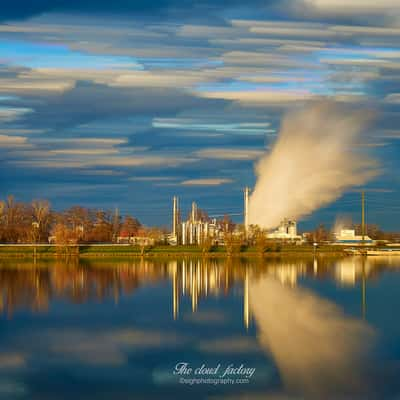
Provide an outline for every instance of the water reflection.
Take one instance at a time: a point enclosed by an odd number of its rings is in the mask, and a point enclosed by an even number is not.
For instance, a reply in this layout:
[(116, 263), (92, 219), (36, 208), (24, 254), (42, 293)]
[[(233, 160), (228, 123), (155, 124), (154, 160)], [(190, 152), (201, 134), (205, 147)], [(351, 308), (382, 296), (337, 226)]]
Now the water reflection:
[(234, 287), (240, 287), (243, 298), (243, 321), (246, 327), (250, 322), (249, 301), (249, 282), (272, 277), (283, 285), (294, 289), (302, 277), (312, 277), (316, 279), (332, 279), (342, 286), (356, 286), (359, 282), (362, 286), (369, 280), (376, 280), (381, 272), (388, 268), (400, 266), (396, 258), (384, 257), (365, 258), (351, 257), (337, 260), (255, 260), (192, 259), (170, 260), (141, 260), (137, 259), (128, 261), (71, 261), (39, 262), (35, 265), (22, 261), (0, 261), (0, 311), (11, 316), (16, 309), (46, 312), (52, 300), (60, 299), (79, 304), (91, 301), (101, 301), (112, 298), (116, 304), (121, 296), (131, 295), (141, 286), (165, 280), (172, 281), (172, 314), (174, 319), (178, 319), (181, 298), (190, 298), (192, 312), (196, 312), (201, 298), (227, 296)]
[[(369, 390), (366, 377), (370, 347), (374, 341), (374, 330), (361, 317), (366, 314), (369, 281), (377, 281), (384, 271), (400, 266), (400, 262), (386, 258), (354, 258), (337, 259), (284, 259), (280, 260), (222, 259), (137, 259), (120, 261), (84, 260), (66, 263), (61, 261), (39, 261), (34, 265), (24, 261), (12, 262), (0, 261), (0, 310), (11, 319), (19, 310), (30, 310), (33, 316), (38, 312), (51, 314), (53, 302), (62, 301), (73, 308), (76, 304), (112, 302), (118, 305), (125, 298), (137, 299), (135, 313), (144, 303), (140, 318), (128, 317), (131, 307), (123, 309), (120, 323), (101, 329), (91, 328), (99, 314), (92, 316), (87, 325), (55, 327), (46, 331), (38, 330), (31, 343), (13, 338), (13, 347), (8, 346), (5, 360), (29, 360), (47, 354), (50, 360), (68, 358), (75, 363), (125, 368), (134, 352), (145, 349), (156, 351), (169, 348), (175, 349), (190, 346), (208, 356), (217, 353), (232, 356), (236, 354), (264, 354), (264, 362), (270, 358), (278, 370), (283, 392), (301, 398), (337, 398), (341, 395), (354, 396)], [(331, 299), (311, 288), (319, 286), (321, 282), (345, 291), (351, 288), (360, 307), (359, 318), (347, 314)], [(222, 319), (227, 303), (213, 302), (213, 299), (235, 299), (232, 319)], [(152, 297), (162, 289), (170, 300), (170, 307), (164, 307), (164, 300), (156, 299), (153, 304)], [(194, 316), (214, 315), (196, 326), (195, 319), (187, 319), (187, 313)], [(168, 318), (147, 318), (146, 314), (153, 315), (158, 307)], [(221, 329), (222, 334), (204, 338), (204, 328), (216, 333)], [(179, 332), (184, 323), (189, 323), (191, 331)], [(238, 325), (241, 332), (228, 336)], [(139, 289), (151, 287), (152, 291), (148, 293)]]
[(291, 392), (309, 397), (325, 398), (330, 394), (335, 393), (358, 392), (363, 389), (364, 365), (364, 359), (368, 353), (369, 345), (373, 336), (373, 330), (365, 323), (353, 318), (346, 317), (335, 304), (320, 297), (307, 290), (300, 288), (289, 288), (271, 277), (266, 276), (258, 280), (252, 281), (250, 285), (251, 301), (251, 309), (258, 327), (258, 338), (265, 351), (272, 354), (278, 366), (286, 389)]

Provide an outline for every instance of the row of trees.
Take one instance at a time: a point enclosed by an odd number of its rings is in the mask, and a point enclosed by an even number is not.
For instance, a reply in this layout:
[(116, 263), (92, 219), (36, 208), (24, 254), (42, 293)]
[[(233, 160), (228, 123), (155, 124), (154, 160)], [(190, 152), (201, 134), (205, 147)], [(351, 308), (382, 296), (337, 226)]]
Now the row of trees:
[(51, 238), (56, 242), (73, 243), (115, 242), (120, 234), (127, 236), (135, 236), (144, 228), (137, 218), (127, 215), (123, 218), (116, 212), (112, 212), (108, 210), (91, 209), (78, 206), (72, 207), (64, 211), (58, 212), (51, 209), (50, 203), (46, 200), (35, 200), (30, 203), (17, 202), (12, 195), (5, 200), (0, 202), (0, 242), (7, 243), (46, 243)]
[[(134, 236), (150, 237), (154, 238), (162, 235), (160, 230), (145, 228), (136, 217), (126, 215), (122, 218), (119, 213), (108, 210), (92, 209), (76, 206), (60, 212), (53, 211), (48, 200), (35, 200), (30, 203), (18, 202), (12, 195), (5, 200), (0, 202), (0, 243), (47, 243), (50, 237), (55, 243), (85, 243), (116, 242), (119, 236), (127, 238)], [(233, 253), (244, 244), (244, 230), (235, 229), (235, 223), (226, 215), (219, 222), (224, 228), (224, 240), (228, 253)], [(385, 233), (377, 225), (367, 224), (365, 234), (375, 240), (400, 240), (400, 233)], [(334, 233), (323, 225), (319, 225), (315, 230), (309, 233), (308, 238), (310, 242), (321, 242), (334, 240)], [(252, 245), (262, 248), (270, 245), (271, 241), (266, 241), (265, 232), (256, 227)], [(207, 239), (202, 243), (203, 251), (207, 252), (212, 245), (212, 241)], [(206, 213), (199, 209), (198, 213), (204, 219), (209, 219)], [(357, 234), (361, 234), (361, 228), (358, 224), (353, 226)]]

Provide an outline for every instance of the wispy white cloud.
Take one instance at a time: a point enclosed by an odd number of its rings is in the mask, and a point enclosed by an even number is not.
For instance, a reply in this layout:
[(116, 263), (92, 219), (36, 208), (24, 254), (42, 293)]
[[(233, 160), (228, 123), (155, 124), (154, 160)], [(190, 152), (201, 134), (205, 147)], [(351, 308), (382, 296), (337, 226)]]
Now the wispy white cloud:
[(231, 100), (236, 101), (245, 105), (260, 106), (264, 106), (278, 104), (286, 104), (292, 102), (309, 100), (315, 95), (305, 90), (301, 91), (291, 90), (280, 90), (266, 89), (264, 90), (248, 90), (226, 91), (209, 91), (200, 93), (202, 96), (208, 98)]
[(156, 182), (173, 181), (179, 179), (178, 177), (174, 177), (158, 176), (136, 176), (134, 177), (129, 177), (128, 179), (129, 181), (148, 182)]
[(315, 11), (335, 15), (353, 15), (355, 16), (372, 14), (373, 15), (379, 14), (388, 15), (392, 12), (393, 13), (400, 12), (400, 3), (396, 0), (381, 0), (377, 1), (373, 0), (306, 0), (305, 3), (315, 9)]
[[(24, 114), (33, 111), (27, 108), (7, 107), (1, 107), (0, 105), (0, 122), (8, 122), (13, 121)], [(3, 85), (3, 80), (0, 86), (0, 92), (1, 92)]]
[(123, 138), (112, 138), (108, 137), (102, 138), (95, 137), (89, 138), (78, 137), (74, 138), (65, 138), (59, 137), (55, 138), (49, 137), (44, 138), (39, 138), (35, 139), (35, 143), (51, 143), (60, 145), (67, 144), (73, 144), (79, 146), (86, 145), (99, 147), (104, 146), (110, 146), (119, 145), (127, 143), (127, 139)]
[(75, 168), (98, 167), (174, 167), (197, 161), (198, 159), (175, 156), (171, 156), (167, 155), (163, 156), (141, 155), (102, 157), (85, 157), (81, 154), (79, 158), (67, 158), (63, 159), (50, 157), (46, 158), (26, 160), (11, 160), (9, 163), (20, 166), (38, 168)]
[(387, 103), (396, 104), (400, 104), (400, 93), (391, 93), (386, 96), (384, 100)]
[(194, 155), (201, 158), (228, 160), (252, 160), (257, 158), (264, 154), (264, 150), (248, 149), (226, 148), (208, 148), (197, 151)]
[(218, 186), (224, 184), (232, 183), (233, 181), (232, 179), (222, 178), (199, 178), (197, 179), (193, 179), (182, 181), (180, 184), (183, 186)]
[(388, 139), (400, 139), (400, 130), (384, 130), (379, 134), (379, 138)]
[(11, 148), (29, 147), (30, 145), (28, 141), (27, 137), (19, 136), (14, 136), (4, 135), (0, 134), (0, 148)]
[(52, 154), (56, 154), (75, 155), (95, 155), (114, 154), (118, 154), (119, 152), (117, 149), (113, 148), (103, 149), (100, 148), (96, 149), (66, 149), (50, 150), (49, 153)]

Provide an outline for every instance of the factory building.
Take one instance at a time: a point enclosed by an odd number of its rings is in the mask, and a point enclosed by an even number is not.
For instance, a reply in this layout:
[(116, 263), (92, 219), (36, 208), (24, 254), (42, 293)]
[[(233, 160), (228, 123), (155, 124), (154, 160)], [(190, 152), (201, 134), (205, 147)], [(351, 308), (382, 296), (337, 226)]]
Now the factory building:
[(297, 234), (297, 225), (296, 221), (288, 219), (284, 219), (276, 230), (272, 232), (267, 234), (267, 238), (270, 239), (293, 240), (291, 241), (300, 240), (303, 238), (301, 236)]
[[(226, 230), (224, 223), (214, 218), (210, 218), (198, 208), (196, 202), (192, 202), (191, 210), (187, 219), (181, 222), (181, 216), (178, 197), (174, 195), (172, 209), (172, 232), (169, 236), (169, 243), (172, 245), (201, 245), (206, 238), (211, 238), (215, 244), (224, 244), (224, 234)], [(301, 236), (297, 234), (297, 226), (296, 221), (288, 219), (284, 219), (276, 230), (266, 234), (268, 239), (272, 239), (296, 241), (302, 240)], [(251, 239), (253, 233), (249, 221), (249, 198), (250, 190), (247, 186), (243, 192), (243, 226), (246, 239)], [(241, 234), (238, 228), (234, 233)]]
[(369, 245), (373, 244), (374, 242), (369, 236), (365, 235), (364, 236), (360, 235), (356, 235), (354, 229), (341, 229), (340, 232), (335, 234), (335, 243), (345, 245), (358, 245), (362, 244)]
[(169, 241), (172, 245), (182, 244), (183, 245), (199, 245), (207, 238), (211, 238), (217, 243), (223, 241), (223, 237), (224, 227), (215, 218), (211, 219), (198, 209), (196, 202), (192, 202), (191, 210), (189, 216), (186, 221), (181, 221), (180, 218), (179, 199), (175, 196), (173, 199), (173, 213), (172, 234)]

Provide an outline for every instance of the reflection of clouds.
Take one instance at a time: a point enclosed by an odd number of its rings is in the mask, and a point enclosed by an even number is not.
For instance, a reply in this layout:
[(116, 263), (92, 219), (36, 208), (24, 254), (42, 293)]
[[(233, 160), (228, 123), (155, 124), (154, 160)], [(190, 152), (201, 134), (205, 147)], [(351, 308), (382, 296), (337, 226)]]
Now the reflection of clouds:
[(215, 324), (224, 324), (227, 322), (228, 318), (226, 314), (220, 311), (196, 311), (196, 313), (193, 313), (184, 315), (184, 320), (190, 322), (197, 324), (206, 324), (210, 323)]
[(21, 382), (17, 380), (7, 379), (1, 379), (0, 382), (0, 398), (3, 399), (11, 399), (25, 397), (27, 394), (27, 389), (25, 385)]
[(347, 317), (332, 303), (320, 298), (305, 289), (293, 289), (283, 286), (276, 280), (269, 278), (264, 278), (258, 281), (250, 282), (250, 305), (259, 329), (259, 339), (262, 346), (273, 355), (281, 374), (285, 386), (290, 392), (319, 397), (334, 393), (340, 393), (361, 389), (363, 373), (363, 360), (367, 354), (367, 350), (373, 337), (373, 332), (365, 323)]
[(0, 370), (6, 370), (23, 368), (26, 364), (26, 361), (24, 355), (20, 353), (2, 353), (4, 354), (0, 354)]
[(246, 354), (255, 352), (259, 351), (260, 348), (257, 342), (253, 338), (247, 337), (242, 337), (231, 337), (212, 340), (204, 340), (199, 343), (199, 350), (207, 353), (234, 354)]
[(211, 396), (207, 399), (212, 400), (304, 400), (296, 396), (292, 396), (280, 393), (267, 393), (269, 394), (264, 393), (245, 393), (236, 395), (216, 396)]
[(186, 341), (181, 337), (173, 333), (153, 331), (144, 331), (132, 329), (123, 329), (111, 331), (100, 332), (80, 330), (76, 330), (62, 330), (64, 331), (52, 330), (40, 334), (40, 340), (36, 341), (34, 335), (32, 341), (33, 345), (28, 350), (32, 352), (37, 352), (46, 356), (51, 360), (55, 356), (58, 362), (61, 358), (65, 362), (72, 362), (95, 366), (119, 366), (125, 364), (127, 360), (127, 352), (134, 350), (136, 351), (179, 346)]

